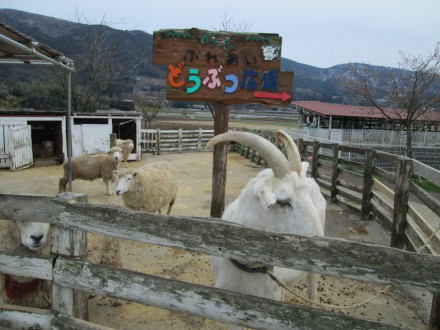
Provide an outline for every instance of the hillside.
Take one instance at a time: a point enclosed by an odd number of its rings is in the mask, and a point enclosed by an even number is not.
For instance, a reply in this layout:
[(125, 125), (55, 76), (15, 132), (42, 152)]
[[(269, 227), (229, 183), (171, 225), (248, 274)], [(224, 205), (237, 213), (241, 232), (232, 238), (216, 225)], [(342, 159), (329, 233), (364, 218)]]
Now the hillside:
[[(63, 53), (70, 58), (76, 59), (78, 64), (78, 50), (71, 42), (81, 34), (90, 33), (103, 26), (96, 25), (88, 25), (21, 11), (6, 9), (0, 9), (0, 20), (33, 38)], [(344, 96), (343, 87), (343, 78), (349, 75), (349, 64), (336, 65), (330, 68), (319, 68), (296, 62), (290, 59), (282, 58), (282, 70), (295, 72), (294, 87), (294, 100), (316, 100), (328, 102), (346, 103), (351, 101)], [(147, 78), (158, 78), (163, 77), (164, 67), (151, 64), (152, 48), (152, 35), (142, 31), (127, 31), (117, 30), (110, 27), (103, 27), (108, 29), (108, 42), (111, 43), (112, 39), (123, 40), (132, 54), (145, 56), (145, 62), (136, 69), (135, 76), (142, 77), (142, 82)], [(31, 79), (28, 72), (23, 69), (14, 69), (13, 73), (10, 68), (1, 67), (0, 76), (9, 77), (21, 81), (25, 81)], [(125, 81), (124, 91), (135, 90), (136, 79)], [(388, 71), (394, 69), (382, 67), (371, 67), (375, 70)]]

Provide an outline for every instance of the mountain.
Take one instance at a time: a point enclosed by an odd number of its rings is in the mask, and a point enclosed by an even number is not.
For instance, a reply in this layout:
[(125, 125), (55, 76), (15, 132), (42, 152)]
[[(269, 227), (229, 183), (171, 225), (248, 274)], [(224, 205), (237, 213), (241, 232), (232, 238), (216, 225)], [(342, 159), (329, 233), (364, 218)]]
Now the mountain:
[[(36, 40), (64, 53), (68, 58), (75, 58), (76, 49), (72, 45), (70, 41), (81, 33), (93, 33), (94, 29), (102, 28), (103, 26), (83, 24), (50, 17), (26, 12), (8, 9), (0, 9), (0, 20)], [(295, 72), (294, 85), (294, 100), (317, 100), (326, 102), (347, 103), (352, 102), (343, 93), (343, 81), (350, 73), (349, 64), (336, 65), (330, 68), (319, 68), (297, 62), (282, 57), (281, 70)], [(138, 54), (145, 53), (147, 61), (136, 70), (135, 75), (145, 78), (162, 78), (164, 67), (151, 64), (152, 44), (152, 35), (142, 31), (126, 31), (113, 29), (109, 27), (104, 27), (109, 29), (108, 39), (118, 38), (130, 44), (130, 52)], [(396, 69), (375, 66), (371, 66), (371, 70), (377, 70), (385, 72)], [(16, 76), (20, 74), (10, 72), (9, 69), (1, 68), (3, 72), (8, 70), (8, 74)], [(16, 79), (30, 79), (24, 75)], [(135, 84), (135, 79), (127, 84)], [(141, 86), (144, 91), (146, 86)], [(145, 79), (136, 79), (138, 80), (145, 81)]]

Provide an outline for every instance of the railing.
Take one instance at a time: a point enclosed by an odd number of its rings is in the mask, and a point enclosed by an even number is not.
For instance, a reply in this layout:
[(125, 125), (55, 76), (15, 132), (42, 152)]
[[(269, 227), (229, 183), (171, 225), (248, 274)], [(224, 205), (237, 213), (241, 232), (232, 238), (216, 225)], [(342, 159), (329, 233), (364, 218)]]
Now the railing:
[(141, 129), (141, 148), (142, 152), (146, 153), (161, 154), (161, 152), (172, 152), (195, 151), (202, 151), (209, 150), (206, 148), (206, 144), (213, 136), (215, 131), (202, 129), (194, 130), (184, 130), (180, 129), (176, 130), (146, 129)]
[(96, 205), (85, 203), (86, 196), (66, 194), (56, 197), (0, 194), (0, 218), (10, 220), (51, 222), (53, 246), (51, 256), (24, 256), (0, 252), (0, 271), (4, 273), (30, 276), (53, 281), (53, 296), (52, 311), (0, 306), (0, 324), (13, 324), (18, 328), (48, 328), (55, 325), (57, 329), (81, 328), (98, 329), (102, 327), (78, 319), (87, 317), (87, 304), (86, 293), (103, 295), (144, 304), (188, 313), (206, 318), (248, 327), (270, 329), (290, 329), (294, 328), (313, 329), (321, 328), (336, 329), (392, 329), (396, 327), (377, 322), (289, 303), (284, 303), (219, 289), (86, 262), (80, 259), (84, 257), (86, 232), (92, 232), (110, 236), (228, 258), (247, 256), (247, 260), (263, 262), (267, 264), (382, 284), (387, 284), (436, 292), (440, 291), (440, 257), (426, 254), (416, 254), (397, 249), (326, 237), (305, 237), (267, 232), (224, 222), (219, 219), (171, 216), (137, 212), (122, 207)]

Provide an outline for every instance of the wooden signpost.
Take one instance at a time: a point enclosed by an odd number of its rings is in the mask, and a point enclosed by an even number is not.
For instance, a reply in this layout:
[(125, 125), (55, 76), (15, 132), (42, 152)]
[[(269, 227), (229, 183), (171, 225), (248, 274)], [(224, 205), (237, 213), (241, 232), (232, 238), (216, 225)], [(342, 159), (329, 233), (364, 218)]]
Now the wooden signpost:
[[(192, 28), (183, 30), (177, 29), (160, 30), (153, 33), (153, 63), (167, 66), (167, 81), (166, 94), (168, 100), (193, 101), (206, 101), (214, 104), (214, 135), (228, 131), (229, 104), (241, 104), (258, 103), (268, 105), (285, 106), (290, 105), (293, 91), (293, 72), (280, 72), (281, 64), (281, 48), (282, 38), (276, 34), (258, 33), (240, 33), (216, 32)], [(224, 207), (227, 154), (226, 143), (214, 146), (212, 201), (211, 206), (211, 217), (221, 217)]]

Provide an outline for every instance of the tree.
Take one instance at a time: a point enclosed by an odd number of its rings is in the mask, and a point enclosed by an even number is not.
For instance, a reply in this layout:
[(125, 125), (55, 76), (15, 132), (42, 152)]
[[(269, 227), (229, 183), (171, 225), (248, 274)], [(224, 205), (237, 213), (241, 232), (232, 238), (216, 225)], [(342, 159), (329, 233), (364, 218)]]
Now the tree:
[[(362, 65), (359, 67), (352, 66), (351, 70), (352, 76), (348, 80), (347, 86), (350, 93), (359, 96), (361, 100), (380, 110), (389, 121), (398, 124), (406, 134), (406, 155), (413, 159), (412, 139), (414, 130), (417, 122), (424, 118), (429, 118), (429, 114), (434, 110), (440, 106), (440, 43), (437, 44), (433, 52), (425, 58), (418, 56), (407, 55), (401, 52), (402, 62), (397, 70), (388, 77), (384, 77), (380, 72), (372, 73), (368, 65)], [(380, 93), (378, 87), (385, 81), (388, 87), (382, 97), (379, 97)]]
[(165, 99), (165, 95), (164, 91), (160, 91), (162, 92), (157, 93), (156, 92), (154, 96), (150, 96), (146, 94), (138, 94), (134, 96), (135, 105), (135, 109), (142, 112), (144, 121), (145, 123), (145, 127), (151, 128), (153, 121), (159, 112)]
[(133, 34), (133, 38), (128, 38), (120, 31), (110, 28), (107, 24), (104, 19), (97, 25), (83, 24), (84, 19), (77, 13), (77, 19), (80, 24), (75, 37), (72, 41), (72, 59), (74, 60), (76, 72), (73, 76), (72, 86), (73, 86), (74, 107), (78, 110), (86, 112), (95, 111), (106, 94), (119, 93), (127, 89), (130, 81), (134, 78), (134, 74), (139, 66), (147, 60), (147, 45), (139, 46), (139, 41)]

